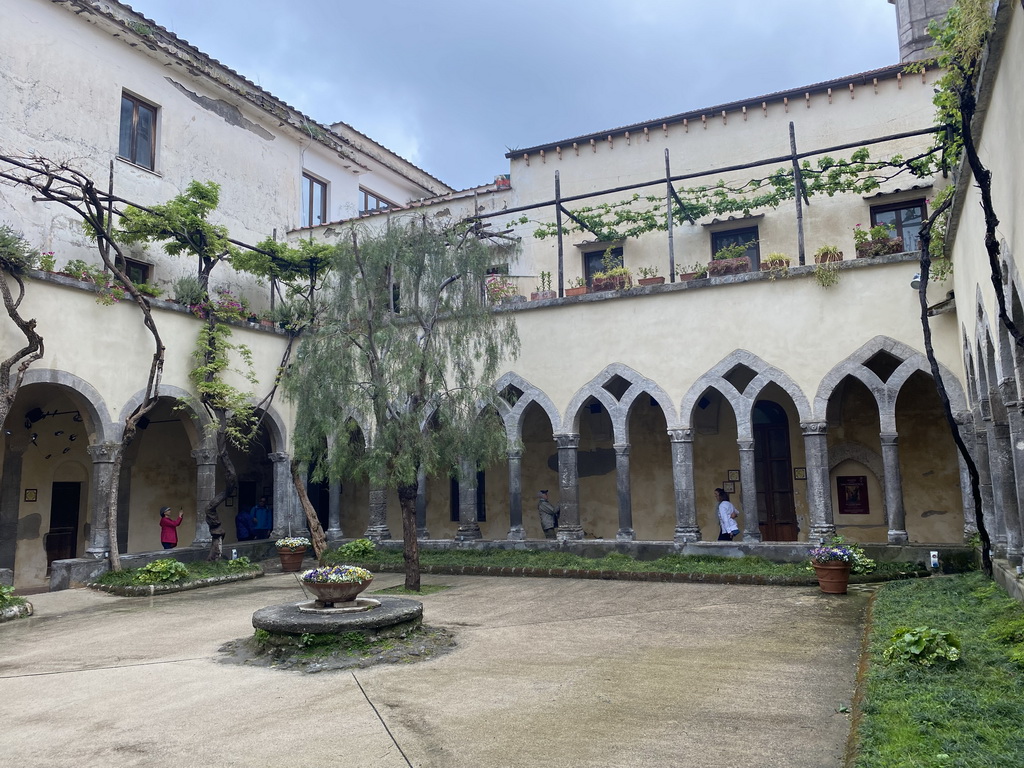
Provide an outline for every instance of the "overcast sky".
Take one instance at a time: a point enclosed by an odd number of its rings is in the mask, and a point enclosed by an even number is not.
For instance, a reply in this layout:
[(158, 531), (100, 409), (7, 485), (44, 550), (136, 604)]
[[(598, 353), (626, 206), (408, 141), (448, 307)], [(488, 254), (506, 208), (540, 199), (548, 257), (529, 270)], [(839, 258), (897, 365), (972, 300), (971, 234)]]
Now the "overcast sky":
[(888, 66), (899, 61), (894, 6), (885, 0), (523, 0), (499, 3), (494, 0), (290, 0), (129, 0), (132, 7), (321, 123), (346, 122), (457, 189), (487, 183), (509, 168), (504, 152)]

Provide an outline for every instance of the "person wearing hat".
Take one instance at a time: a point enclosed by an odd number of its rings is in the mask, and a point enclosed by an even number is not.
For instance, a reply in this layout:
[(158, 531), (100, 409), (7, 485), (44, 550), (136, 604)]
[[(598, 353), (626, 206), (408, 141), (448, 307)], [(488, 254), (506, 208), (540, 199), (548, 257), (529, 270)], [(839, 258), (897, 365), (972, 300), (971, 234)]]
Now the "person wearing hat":
[(171, 519), (171, 507), (165, 506), (160, 509), (161, 542), (164, 549), (171, 549), (176, 547), (177, 543), (177, 527), (181, 524), (183, 517), (183, 513), (180, 508), (177, 520)]
[(551, 504), (548, 500), (548, 490), (540, 490), (538, 496), (538, 511), (542, 528), (546, 539), (554, 539), (560, 513), (560, 508)]

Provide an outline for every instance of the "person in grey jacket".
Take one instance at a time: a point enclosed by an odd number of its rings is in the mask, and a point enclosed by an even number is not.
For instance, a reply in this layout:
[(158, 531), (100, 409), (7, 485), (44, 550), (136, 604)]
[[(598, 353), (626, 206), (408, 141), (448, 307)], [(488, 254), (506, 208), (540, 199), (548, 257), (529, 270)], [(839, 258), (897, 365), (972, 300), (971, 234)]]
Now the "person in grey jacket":
[(548, 500), (548, 490), (541, 490), (538, 495), (538, 511), (542, 528), (544, 532), (545, 538), (554, 539), (560, 512), (560, 508), (551, 504)]

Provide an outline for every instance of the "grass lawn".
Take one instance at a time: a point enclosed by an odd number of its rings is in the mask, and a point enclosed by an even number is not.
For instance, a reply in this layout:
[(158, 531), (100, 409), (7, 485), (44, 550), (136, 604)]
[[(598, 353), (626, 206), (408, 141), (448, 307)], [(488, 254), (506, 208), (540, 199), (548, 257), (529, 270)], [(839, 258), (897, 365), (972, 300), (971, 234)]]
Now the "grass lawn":
[[(864, 693), (856, 723), (859, 751), (852, 764), (855, 768), (1004, 768), (1024, 765), (1024, 608), (978, 572), (954, 576), (889, 583), (880, 589), (873, 606), (869, 645), (870, 660), (863, 687)], [(908, 663), (886, 664), (882, 655), (897, 629), (926, 627), (953, 633), (961, 642), (961, 659), (952, 663), (941, 662), (930, 668)]]

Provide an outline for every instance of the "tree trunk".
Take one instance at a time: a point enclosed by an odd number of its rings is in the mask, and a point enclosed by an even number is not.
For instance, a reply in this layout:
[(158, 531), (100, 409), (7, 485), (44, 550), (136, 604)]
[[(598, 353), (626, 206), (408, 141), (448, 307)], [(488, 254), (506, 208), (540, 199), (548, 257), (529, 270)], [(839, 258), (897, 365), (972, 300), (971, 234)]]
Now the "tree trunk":
[(405, 588), (412, 591), (420, 592), (420, 568), (418, 542), (416, 526), (415, 503), (418, 490), (418, 484), (414, 483), (409, 485), (398, 486), (398, 494), (402, 515), (403, 541), (403, 555), (405, 566)]
[(291, 462), (291, 469), (292, 479), (311, 532), (311, 540), (318, 562), (327, 548), (326, 538), (318, 517), (308, 497), (305, 485), (300, 476), (298, 462)]

